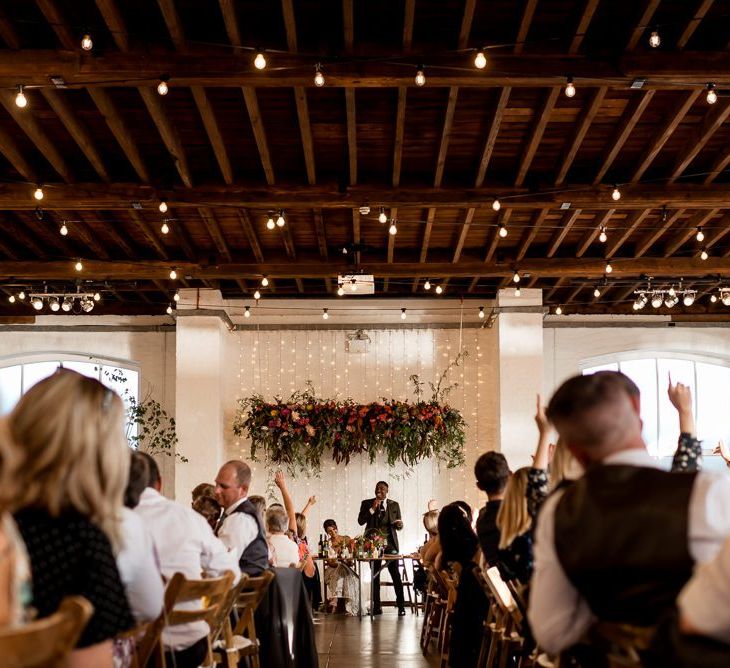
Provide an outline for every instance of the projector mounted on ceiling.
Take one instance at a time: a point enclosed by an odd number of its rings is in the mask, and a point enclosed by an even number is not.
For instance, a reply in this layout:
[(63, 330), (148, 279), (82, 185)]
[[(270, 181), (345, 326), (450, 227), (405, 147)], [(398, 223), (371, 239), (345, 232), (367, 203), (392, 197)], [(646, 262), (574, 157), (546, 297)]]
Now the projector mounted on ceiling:
[(374, 286), (374, 275), (354, 274), (356, 275), (338, 275), (338, 288), (342, 288), (345, 295), (357, 296), (360, 295), (373, 295), (375, 291)]

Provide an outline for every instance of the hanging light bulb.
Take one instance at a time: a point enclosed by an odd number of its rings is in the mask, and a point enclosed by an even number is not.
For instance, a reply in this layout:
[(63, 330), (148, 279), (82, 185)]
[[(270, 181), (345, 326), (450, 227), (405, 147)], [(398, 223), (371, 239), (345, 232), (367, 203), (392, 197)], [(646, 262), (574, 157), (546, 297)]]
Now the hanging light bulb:
[(599, 241), (603, 243), (607, 242), (607, 235), (605, 226), (604, 225), (601, 229), (599, 236)]
[(621, 197), (621, 193), (618, 187), (618, 185), (615, 185), (613, 190), (611, 196), (614, 201), (618, 201)]
[(323, 73), (322, 73), (320, 64), (316, 64), (316, 70), (314, 78), (314, 82), (317, 87), (323, 87), (325, 84), (325, 79)]
[(328, 320), (329, 318), (328, 309), (324, 307), (322, 317), (324, 320)]
[(259, 290), (256, 290), (254, 293), (253, 297), (256, 301), (260, 300), (261, 296), (261, 294)]
[(276, 220), (276, 225), (281, 228), (285, 226), (286, 222), (283, 210), (280, 210), (278, 216)]
[(402, 308), (401, 309), (401, 313), (400, 318), (403, 320), (405, 320), (407, 316), (406, 313), (406, 308), (404, 307)]
[(484, 307), (480, 305), (479, 310), (478, 316), (480, 319), (484, 319), (485, 318)]
[(650, 34), (649, 43), (652, 48), (658, 48), (661, 43), (660, 35), (655, 28)]
[(169, 278), (172, 280), (176, 280), (177, 278), (177, 273), (175, 269), (172, 269), (169, 273)]
[(427, 279), (424, 284), (424, 288), (427, 292), (428, 291), (431, 289), (431, 284), (429, 280)]
[(175, 292), (174, 296), (173, 294), (173, 299), (175, 302), (179, 302), (180, 298), (179, 292)]
[(266, 225), (267, 229), (271, 230), (275, 229), (276, 224), (272, 216), (270, 214), (269, 216)]
[(712, 303), (716, 303), (717, 301), (717, 296), (713, 293), (710, 297), (711, 304)]
[(555, 314), (557, 315), (561, 315), (563, 312), (562, 307), (559, 305), (558, 305), (555, 310)]
[(492, 209), (495, 211), (499, 211), (501, 208), (501, 204), (498, 198), (495, 198), (492, 203)]
[(504, 224), (500, 223), (498, 227), (498, 234), (500, 238), (506, 238), (508, 234), (508, 230)]
[(73, 306), (73, 301), (70, 297), (65, 297), (61, 305), (61, 309), (65, 312), (69, 312), (72, 310)]
[(68, 234), (68, 228), (65, 221), (63, 221), (59, 231), (62, 236), (67, 236)]
[(269, 284), (269, 280), (267, 276), (264, 276), (261, 281), (261, 285), (266, 288)]
[(610, 274), (613, 270), (611, 263), (610, 262), (607, 262), (605, 269), (605, 273)]
[(157, 86), (157, 91), (160, 96), (166, 96), (169, 91), (169, 89), (166, 76), (160, 79), (160, 80)]
[(170, 229), (167, 223), (168, 222), (163, 221), (160, 230), (162, 234), (168, 234)]
[(81, 48), (86, 51), (92, 50), (93, 46), (93, 42), (91, 37), (88, 33), (83, 35), (81, 42)]
[(709, 256), (708, 251), (704, 248), (703, 248), (700, 255), (701, 260), (705, 261), (706, 260), (707, 260)]
[(387, 222), (387, 216), (384, 210), (384, 207), (380, 207), (380, 209), (378, 219), (379, 223), (383, 224)]
[(8, 301), (11, 303), (15, 303), (16, 299), (14, 295), (11, 294), (10, 296), (9, 294)]
[(704, 233), (701, 227), (697, 227), (696, 241), (701, 242), (705, 239), (705, 237)]
[(568, 77), (566, 85), (564, 91), (566, 97), (570, 98), (574, 97), (576, 93), (576, 89), (572, 77)]
[(708, 83), (706, 87), (708, 92), (707, 93), (706, 100), (708, 104), (715, 104), (718, 98), (716, 90), (716, 85), (713, 83)]
[(77, 261), (75, 264), (75, 270), (79, 272), (83, 270), (83, 265), (81, 261)]
[(343, 286), (340, 284), (337, 291), (338, 296), (344, 296), (345, 292)]
[(172, 305), (171, 304), (166, 308), (166, 312), (168, 315), (172, 315), (173, 311)]
[(483, 49), (480, 49), (477, 53), (474, 60), (474, 64), (477, 69), (484, 69), (487, 64), (487, 59)]
[(683, 304), (688, 307), (692, 305), (694, 303), (696, 296), (696, 292), (694, 291), (688, 291), (684, 296), (683, 300)]
[(22, 300), (21, 301), (25, 300), (26, 296), (25, 292), (21, 290), (18, 294), (18, 299)]
[(251, 315), (249, 306), (245, 306), (244, 317), (246, 318), (250, 318)]
[(159, 211), (162, 213), (166, 213), (168, 210), (168, 206), (165, 200), (162, 200), (159, 205)]
[(514, 283), (519, 283), (521, 279), (521, 278), (518, 271), (515, 271), (512, 279)]
[(93, 296), (93, 300), (97, 302), (98, 302), (101, 300), (101, 296), (99, 292), (95, 292)]
[(33, 194), (34, 198), (39, 201), (43, 199), (44, 197), (44, 193), (41, 185), (38, 185)]
[(632, 306), (633, 310), (635, 310), (636, 311), (641, 309), (642, 307), (639, 298), (638, 298), (633, 302)]
[(520, 297), (521, 295), (521, 290), (519, 286), (518, 285), (515, 289), (514, 294), (515, 297)]
[(355, 278), (350, 279), (350, 288), (351, 292), (356, 292), (358, 288), (357, 282)]
[(257, 69), (262, 70), (266, 67), (267, 63), (266, 59), (262, 51), (258, 50), (256, 54), (254, 61), (254, 65)]
[(441, 285), (437, 285), (435, 289), (436, 294), (442, 294), (444, 289), (443, 288)]
[(593, 294), (595, 298), (599, 298), (601, 295), (600, 289), (597, 287), (596, 287), (593, 292)]
[(31, 301), (32, 306), (35, 310), (39, 311), (43, 309), (43, 300), (39, 297), (34, 297)]
[(61, 309), (60, 303), (57, 297), (53, 297), (49, 299), (49, 304), (51, 311), (56, 312), (57, 312)]
[(676, 292), (673, 286), (670, 286), (670, 288), (668, 291), (669, 296), (674, 297), (676, 294)]
[(25, 108), (27, 105), (27, 99), (25, 96), (23, 91), (24, 89), (23, 85), (18, 85), (17, 92), (15, 99), (15, 103), (17, 107), (21, 108)]
[(398, 231), (396, 224), (396, 223), (395, 219), (391, 220), (391, 224), (388, 231), (390, 235), (396, 235)]
[(416, 73), (415, 78), (415, 82), (417, 86), (421, 87), (425, 85), (426, 81), (425, 73), (423, 67), (424, 66), (419, 66)]
[(725, 290), (721, 290), (720, 295), (721, 293), (721, 299), (722, 303), (726, 306), (730, 306), (730, 290), (724, 289)]

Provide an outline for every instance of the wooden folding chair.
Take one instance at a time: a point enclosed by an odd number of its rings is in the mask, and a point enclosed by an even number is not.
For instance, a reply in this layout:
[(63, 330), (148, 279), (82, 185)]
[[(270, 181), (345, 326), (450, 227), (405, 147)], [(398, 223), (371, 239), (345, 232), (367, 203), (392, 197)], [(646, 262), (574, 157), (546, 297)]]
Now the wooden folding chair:
[(49, 616), (30, 623), (0, 631), (0, 660), (3, 666), (11, 666), (15, 668), (60, 668), (67, 665), (67, 658), (74, 648), (82, 632), (93, 613), (94, 607), (87, 599), (79, 596), (71, 596), (63, 599), (57, 612)]
[(441, 654), (441, 668), (448, 668), (449, 662), (450, 642), (453, 612), (457, 597), (458, 584), (461, 573), (461, 565), (454, 562), (451, 566), (451, 573), (443, 570), (439, 573), (446, 586), (447, 592), (446, 604), (443, 615), (443, 621), (441, 625), (441, 632), (439, 640), (439, 647)]
[(235, 605), (239, 618), (232, 634), (226, 639), (226, 643), (236, 647), (239, 658), (250, 657), (253, 668), (260, 668), (259, 655), (259, 649), (260, 645), (256, 631), (254, 614), (264, 597), (275, 575), (272, 571), (265, 571), (261, 576), (248, 578), (246, 585), (238, 595)]
[(211, 628), (210, 638), (214, 662), (225, 665), (229, 668), (234, 668), (238, 665), (240, 648), (233, 634), (231, 619), (233, 609), (242, 591), (248, 587), (250, 576), (243, 573), (238, 583), (230, 589), (225, 598), (220, 604)]

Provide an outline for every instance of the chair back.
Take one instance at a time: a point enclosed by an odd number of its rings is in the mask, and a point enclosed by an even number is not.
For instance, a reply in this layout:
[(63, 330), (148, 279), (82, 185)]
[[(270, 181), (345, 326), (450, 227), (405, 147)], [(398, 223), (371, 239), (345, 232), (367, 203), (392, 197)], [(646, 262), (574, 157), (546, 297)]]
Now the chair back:
[(254, 614), (266, 594), (269, 587), (275, 576), (274, 571), (264, 571), (261, 576), (247, 578), (246, 585), (240, 592), (235, 602), (235, 606), (239, 614), (239, 619), (234, 631), (234, 635), (244, 635), (254, 641), (256, 637), (256, 632), (254, 618)]
[[(165, 610), (167, 614), (165, 626), (174, 626), (199, 621), (205, 621), (212, 629), (219, 611), (233, 585), (234, 575), (231, 571), (218, 578), (195, 580), (190, 580), (180, 573), (175, 573), (169, 582), (165, 592)], [(195, 609), (175, 609), (180, 603), (199, 601), (201, 606)]]
[(12, 666), (16, 668), (59, 668), (67, 665), (67, 658), (74, 648), (94, 609), (92, 604), (85, 598), (78, 596), (63, 598), (57, 612), (45, 618), (20, 626), (0, 631), (0, 654), (3, 666)]

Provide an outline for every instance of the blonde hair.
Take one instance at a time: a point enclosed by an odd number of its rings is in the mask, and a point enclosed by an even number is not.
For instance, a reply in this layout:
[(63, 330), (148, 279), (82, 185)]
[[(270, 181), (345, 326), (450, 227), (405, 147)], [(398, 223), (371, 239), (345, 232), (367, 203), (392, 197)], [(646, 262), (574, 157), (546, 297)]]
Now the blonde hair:
[(499, 549), (505, 549), (520, 535), (527, 531), (531, 525), (531, 518), (529, 514), (526, 494), (529, 468), (523, 467), (514, 472), (510, 477), (507, 483), (502, 501), (497, 515), (496, 524), (500, 531)]
[(556, 489), (564, 480), (575, 480), (581, 477), (583, 472), (582, 468), (565, 444), (564, 439), (558, 439), (549, 467), (549, 487), (551, 491)]
[(3, 419), (0, 431), (0, 461), (2, 465), (0, 491), (0, 506), (13, 512), (26, 507), (42, 508), (55, 518), (67, 509), (73, 509), (100, 527), (116, 548), (121, 544), (120, 515), (130, 467), (130, 453), (124, 434), (124, 406), (119, 396), (96, 380), (69, 370), (62, 369), (35, 385), (22, 397), (9, 415)]
[(438, 520), (439, 512), (436, 510), (430, 510), (423, 514), (423, 523), (424, 527), (430, 536), (438, 536)]

